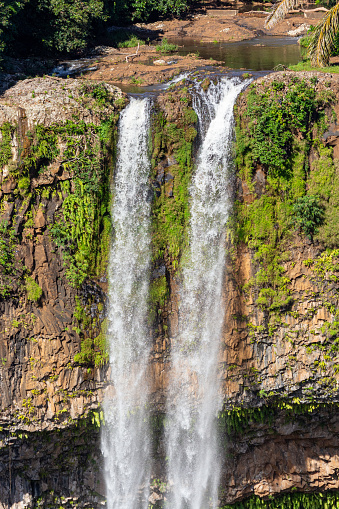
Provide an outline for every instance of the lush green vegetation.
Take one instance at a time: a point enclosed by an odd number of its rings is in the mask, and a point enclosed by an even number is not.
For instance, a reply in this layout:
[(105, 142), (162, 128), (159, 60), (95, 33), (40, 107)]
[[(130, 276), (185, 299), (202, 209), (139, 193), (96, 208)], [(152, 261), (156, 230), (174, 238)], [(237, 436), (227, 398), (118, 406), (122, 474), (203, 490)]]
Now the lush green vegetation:
[[(110, 216), (110, 194), (109, 183), (110, 175), (109, 162), (113, 156), (118, 115), (112, 115), (105, 118), (103, 114), (103, 119), (100, 125), (85, 122), (79, 119), (69, 120), (61, 124), (54, 124), (47, 127), (41, 126), (36, 127), (30, 152), (25, 161), (26, 169), (34, 166), (39, 169), (55, 159), (59, 154), (60, 141), (64, 148), (62, 155), (64, 171), (68, 171), (72, 177), (72, 190), (69, 179), (61, 183), (62, 204), (50, 229), (51, 234), (57, 245), (62, 248), (64, 262), (67, 268), (66, 274), (71, 284), (76, 287), (80, 287), (86, 278), (98, 276), (105, 270), (108, 253), (108, 243), (111, 225)], [(111, 101), (108, 91), (102, 84), (85, 84), (82, 89), (83, 97), (95, 99), (93, 107), (102, 108)]]
[[(200, 2), (197, 0), (67, 0), (7, 0), (0, 2), (0, 58), (4, 55), (16, 56), (39, 55), (73, 54), (81, 52), (90, 44), (102, 39), (107, 27), (113, 25), (123, 26), (136, 21), (146, 21), (164, 16), (168, 17), (185, 15), (192, 4)], [(129, 37), (127, 36), (127, 46)]]
[(58, 152), (58, 136), (66, 146), (63, 154), (65, 170), (70, 171), (73, 176), (74, 192), (70, 192), (70, 184), (67, 180), (62, 187), (64, 198), (60, 211), (50, 229), (53, 238), (58, 246), (63, 247), (63, 256), (67, 269), (67, 276), (73, 286), (81, 286), (86, 277), (100, 274), (105, 263), (107, 254), (106, 242), (110, 232), (109, 207), (110, 202), (108, 181), (109, 177), (108, 165), (102, 164), (107, 144), (113, 143), (106, 139), (107, 129), (110, 125), (114, 126), (114, 119), (109, 119), (106, 124), (98, 126), (80, 121), (68, 121), (63, 124), (56, 124), (48, 127), (38, 126), (31, 156), (32, 162), (36, 156), (40, 161), (40, 153), (46, 143), (49, 153), (44, 156), (53, 160)]
[[(273, 313), (288, 309), (292, 302), (289, 287), (289, 281), (285, 274), (284, 263), (288, 258), (286, 243), (291, 232), (297, 225), (305, 233), (310, 236), (318, 234), (324, 243), (329, 245), (331, 240), (326, 221), (327, 216), (338, 218), (337, 203), (329, 204), (334, 199), (327, 186), (336, 187), (336, 174), (331, 157), (331, 149), (326, 148), (319, 142), (319, 138), (326, 129), (329, 120), (325, 111), (329, 110), (334, 97), (330, 90), (316, 91), (317, 78), (302, 81), (296, 77), (287, 83), (282, 80), (275, 80), (263, 86), (253, 84), (248, 92), (246, 111), (237, 125), (237, 161), (241, 177), (253, 194), (253, 200), (249, 203), (237, 202), (236, 207), (236, 233), (238, 242), (246, 242), (250, 248), (255, 249), (255, 259), (257, 263), (257, 272), (244, 289), (246, 291), (256, 290), (256, 303), (263, 309)], [(266, 176), (266, 192), (257, 197), (253, 176), (261, 167)], [(308, 157), (311, 148), (319, 154), (310, 172)]]
[(267, 499), (263, 499), (257, 496), (252, 497), (243, 501), (230, 505), (225, 505), (220, 509), (325, 509), (337, 509), (339, 506), (339, 493), (335, 492), (313, 493), (302, 493), (295, 491), (294, 492), (281, 495), (274, 497), (272, 496)]
[[(154, 197), (152, 211), (152, 226), (153, 260), (155, 264), (165, 262), (167, 268), (174, 272), (178, 269), (180, 259), (187, 243), (187, 227), (189, 219), (189, 187), (193, 166), (192, 156), (193, 152), (193, 142), (197, 134), (194, 126), (197, 120), (197, 116), (191, 106), (191, 97), (186, 86), (180, 85), (175, 88), (175, 93), (171, 92), (166, 95), (166, 103), (165, 108), (171, 109), (173, 101), (178, 101), (181, 106), (177, 118), (172, 120), (164, 114), (164, 110), (158, 110), (155, 116), (153, 126), (153, 148), (152, 159), (154, 190)], [(154, 279), (151, 286), (151, 302), (155, 313), (161, 313), (169, 293), (165, 276)], [(167, 174), (159, 184), (157, 180), (159, 173), (163, 170), (157, 165), (168, 156), (172, 157), (174, 164), (164, 170)]]
[(14, 253), (17, 241), (14, 228), (8, 226), (7, 221), (0, 222), (0, 297), (4, 298), (9, 295), (12, 288), (12, 276), (16, 273), (15, 262), (15, 258)]

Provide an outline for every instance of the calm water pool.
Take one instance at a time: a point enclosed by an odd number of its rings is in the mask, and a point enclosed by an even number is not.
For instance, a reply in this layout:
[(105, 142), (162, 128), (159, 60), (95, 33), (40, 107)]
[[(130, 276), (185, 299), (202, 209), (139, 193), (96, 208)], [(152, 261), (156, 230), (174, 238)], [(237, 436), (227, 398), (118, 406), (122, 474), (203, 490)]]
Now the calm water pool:
[(271, 70), (279, 64), (285, 65), (294, 64), (301, 60), (300, 47), (298, 43), (298, 38), (292, 37), (270, 37), (260, 37), (250, 40), (231, 43), (205, 43), (186, 38), (171, 40), (180, 46), (178, 54), (182, 55), (199, 52), (200, 57), (207, 59), (212, 58), (223, 62), (225, 66), (234, 69), (240, 69), (257, 71)]

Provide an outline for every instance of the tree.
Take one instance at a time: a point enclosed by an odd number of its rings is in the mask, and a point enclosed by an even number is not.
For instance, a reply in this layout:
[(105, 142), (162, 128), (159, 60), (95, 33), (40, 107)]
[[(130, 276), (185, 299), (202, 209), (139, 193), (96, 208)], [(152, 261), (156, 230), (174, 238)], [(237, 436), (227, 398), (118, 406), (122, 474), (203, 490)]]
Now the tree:
[(171, 15), (181, 15), (188, 10), (189, 5), (193, 2), (189, 0), (134, 0), (131, 2), (132, 18), (135, 19), (141, 19), (145, 21), (153, 16), (157, 16), (162, 15), (166, 16)]
[(5, 30), (10, 26), (11, 21), (11, 17), (15, 15), (23, 6), (23, 1), (11, 0), (5, 0), (5, 2), (0, 0), (0, 65), (2, 60), (2, 56), (4, 52), (6, 44)]
[(99, 25), (106, 21), (107, 17), (105, 10), (104, 0), (0, 0), (0, 51), (6, 50), (7, 55), (17, 57), (26, 57), (32, 55), (43, 55), (50, 54), (54, 56), (67, 53), (77, 53), (85, 48), (92, 37), (99, 31)]
[[(313, 66), (323, 67), (328, 65), (329, 59), (336, 46), (336, 41), (339, 28), (339, 2), (328, 11), (316, 26), (310, 35), (308, 50), (308, 56), (310, 59)], [(302, 0), (281, 0), (277, 4), (265, 23), (267, 28), (272, 28), (278, 21), (283, 19), (291, 9), (298, 7), (302, 2)]]
[(51, 33), (46, 36), (43, 42), (49, 47), (57, 50), (61, 52), (71, 52), (84, 49), (86, 47), (89, 36), (93, 28), (93, 23), (98, 20), (105, 21), (106, 17), (104, 13), (104, 2), (101, 0), (40, 0), (40, 9), (44, 9), (50, 18), (50, 24), (52, 28)]
[(85, 50), (88, 45), (104, 34), (106, 25), (124, 26), (136, 21), (145, 21), (163, 16), (184, 15), (192, 4), (201, 0), (0, 0), (0, 64), (3, 55), (15, 57), (25, 57), (35, 55), (50, 55), (56, 57), (67, 54), (78, 54)]

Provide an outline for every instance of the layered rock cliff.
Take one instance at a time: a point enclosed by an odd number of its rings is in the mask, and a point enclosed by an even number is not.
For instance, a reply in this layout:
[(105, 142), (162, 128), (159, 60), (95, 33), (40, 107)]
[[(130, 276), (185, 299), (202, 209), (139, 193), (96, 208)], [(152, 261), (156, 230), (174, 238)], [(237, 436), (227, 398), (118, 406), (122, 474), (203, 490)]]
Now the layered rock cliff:
[(89, 490), (97, 487), (88, 471), (88, 441), (97, 436), (95, 430), (100, 424), (99, 406), (107, 356), (105, 341), (106, 270), (110, 233), (110, 185), (119, 112), (127, 101), (118, 88), (107, 85), (46, 77), (22, 82), (6, 92), (0, 99), (1, 159), (0, 223), (1, 233), (0, 276), (1, 436), (1, 471), (0, 506), (30, 506), (43, 492), (45, 497), (53, 491), (66, 497), (82, 495), (87, 502), (92, 499)]
[[(221, 371), (225, 403), (219, 421), (225, 458), (220, 506), (245, 500), (243, 507), (263, 507), (252, 495), (263, 497), (288, 493), (279, 503), (302, 503), (307, 507), (322, 507), (318, 493), (338, 489), (338, 344), (338, 163), (339, 131), (337, 127), (339, 81), (327, 75), (315, 74), (276, 73), (256, 81), (239, 98), (236, 111), (236, 177), (233, 190), (235, 205), (229, 225), (227, 266), (225, 270), (225, 318)], [(0, 304), (1, 460), (0, 507), (100, 507), (104, 493), (99, 437), (102, 415), (100, 406), (107, 377), (107, 352), (105, 347), (106, 271), (110, 233), (110, 182), (112, 177), (118, 113), (127, 101), (121, 92), (108, 84), (46, 78), (25, 81), (8, 90), (0, 99), (0, 159), (2, 166), (0, 201)], [(189, 81), (159, 95), (154, 103), (152, 137), (152, 185), (154, 193), (152, 212), (153, 264), (150, 309), (153, 326), (153, 348), (149, 375), (152, 381), (153, 432), (156, 480), (163, 477), (165, 462), (162, 439), (162, 427), (169, 362), (170, 340), (177, 328), (181, 256), (185, 252), (189, 214), (189, 185), (198, 146), (197, 119), (192, 107)], [(162, 487), (154, 481), (150, 502), (160, 504), (164, 496)], [(201, 86), (209, 87), (209, 78)]]
[[(337, 471), (338, 459), (336, 444), (338, 439), (338, 244), (337, 238), (338, 224), (338, 129), (337, 125), (339, 82), (327, 75), (313, 74), (276, 73), (254, 82), (239, 99), (236, 114), (238, 176), (234, 217), (230, 226), (233, 237), (233, 250), (229, 250), (229, 263), (226, 273), (225, 297), (227, 304), (224, 340), (224, 378), (225, 410), (222, 418), (228, 428), (228, 444), (226, 448), (231, 458), (226, 461), (224, 484), (226, 502), (232, 502), (235, 497), (253, 493), (265, 497), (288, 491), (314, 492), (338, 489)], [(310, 497), (302, 502), (304, 507), (323, 507), (324, 500)]]

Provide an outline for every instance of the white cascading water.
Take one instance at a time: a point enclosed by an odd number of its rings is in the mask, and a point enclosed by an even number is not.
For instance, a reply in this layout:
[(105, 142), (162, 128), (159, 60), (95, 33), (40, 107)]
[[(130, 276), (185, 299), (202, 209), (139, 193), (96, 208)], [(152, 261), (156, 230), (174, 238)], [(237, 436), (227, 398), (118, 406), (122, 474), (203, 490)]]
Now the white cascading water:
[(171, 488), (169, 509), (199, 509), (216, 508), (218, 501), (218, 490), (221, 462), (218, 449), (217, 414), (221, 407), (220, 384), (218, 377), (218, 362), (224, 315), (223, 294), (223, 284), (225, 260), (225, 233), (230, 203), (229, 189), (230, 185), (231, 145), (233, 133), (233, 110), (235, 101), (242, 88), (248, 83), (235, 79), (222, 78), (216, 85), (212, 83), (205, 93), (197, 85), (194, 100), (194, 108), (198, 115), (202, 141), (191, 189), (190, 246), (188, 256), (183, 269), (183, 285), (179, 310), (179, 327), (177, 336), (172, 340), (171, 370), (166, 431), (168, 467), (168, 478)]
[(105, 425), (102, 434), (102, 450), (105, 462), (105, 475), (108, 509), (143, 509), (148, 507), (148, 494), (150, 475), (150, 450), (147, 403), (148, 397), (147, 368), (150, 350), (150, 336), (147, 324), (148, 298), (151, 253), (149, 184), (150, 164), (148, 154), (148, 147), (150, 123), (150, 100), (131, 98), (130, 103), (121, 115), (119, 123), (119, 139), (113, 196), (114, 200), (112, 211), (114, 232), (109, 271), (109, 319), (108, 336), (112, 385), (107, 391), (104, 401)]

